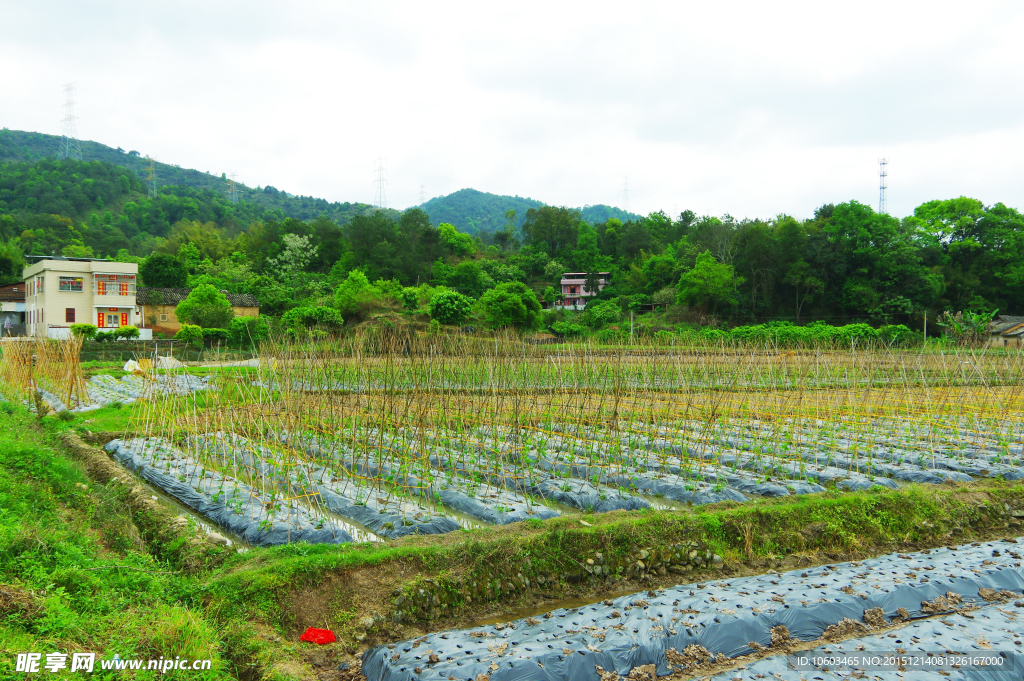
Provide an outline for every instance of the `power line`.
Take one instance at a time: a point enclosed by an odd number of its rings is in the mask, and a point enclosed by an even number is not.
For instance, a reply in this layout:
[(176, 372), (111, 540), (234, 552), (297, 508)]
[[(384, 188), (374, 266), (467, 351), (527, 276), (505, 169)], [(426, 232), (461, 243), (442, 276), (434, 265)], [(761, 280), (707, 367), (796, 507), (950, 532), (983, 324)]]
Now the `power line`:
[(386, 159), (379, 157), (375, 163), (374, 177), (375, 193), (375, 199), (374, 203), (375, 207), (383, 209), (387, 207), (386, 193), (385, 188), (387, 181)]
[(65, 101), (63, 106), (64, 116), (62, 122), (62, 137), (57, 155), (57, 159), (65, 159), (82, 160), (82, 154), (77, 134), (77, 117), (75, 113), (75, 83), (66, 83), (64, 87)]
[(887, 210), (886, 200), (887, 180), (887, 166), (889, 162), (888, 158), (879, 158), (879, 203), (878, 214), (886, 214)]

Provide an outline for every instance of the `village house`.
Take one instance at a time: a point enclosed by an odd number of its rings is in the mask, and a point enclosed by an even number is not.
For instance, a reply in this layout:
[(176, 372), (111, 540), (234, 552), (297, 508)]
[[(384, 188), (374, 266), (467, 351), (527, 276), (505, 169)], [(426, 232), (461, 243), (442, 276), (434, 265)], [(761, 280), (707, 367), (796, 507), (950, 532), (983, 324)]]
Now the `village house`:
[(109, 330), (124, 326), (138, 326), (138, 317), (135, 310), (136, 283), (138, 274), (138, 265), (134, 263), (120, 263), (101, 259), (31, 256), (26, 257), (37, 261), (24, 269), (25, 319), (25, 335), (58, 338), (70, 337), (70, 325), (77, 323), (91, 323), (104, 330)]
[(558, 301), (558, 306), (579, 310), (584, 309), (588, 298), (596, 295), (610, 282), (610, 272), (598, 272), (598, 291), (587, 291), (585, 285), (588, 272), (575, 272), (573, 273), (563, 273), (561, 279), (561, 290), (562, 300)]
[[(173, 288), (139, 287), (137, 294), (137, 303), (139, 316), (141, 323), (140, 329), (145, 328), (150, 335), (156, 333), (172, 336), (182, 327), (176, 315), (176, 308), (192, 291), (187, 288)], [(250, 294), (236, 294), (223, 291), (231, 306), (235, 316), (259, 316), (259, 304), (258, 298)]]
[(994, 321), (989, 324), (988, 329), (990, 336), (990, 346), (999, 347), (1024, 347), (1024, 316), (999, 315)]
[(25, 336), (25, 303), (26, 299), (24, 282), (16, 282), (16, 283), (0, 286), (0, 336)]

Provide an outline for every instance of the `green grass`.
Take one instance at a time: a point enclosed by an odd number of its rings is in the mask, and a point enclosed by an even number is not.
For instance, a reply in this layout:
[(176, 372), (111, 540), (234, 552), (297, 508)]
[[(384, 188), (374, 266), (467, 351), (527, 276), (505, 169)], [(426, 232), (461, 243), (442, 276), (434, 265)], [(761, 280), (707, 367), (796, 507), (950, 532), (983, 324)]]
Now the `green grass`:
[[(8, 609), (0, 597), (0, 678), (12, 673), (17, 652), (97, 652), (97, 658), (135, 658), (184, 657), (214, 660), (211, 671), (176, 672), (194, 679), (223, 679), (236, 677), (237, 631), (245, 631), (248, 624), (213, 618), (195, 597), (200, 580), (176, 574), (174, 566), (151, 556), (127, 509), (127, 501), (119, 491), (91, 482), (79, 466), (47, 444), (56, 430), (67, 425), (48, 417), (42, 430), (28, 413), (18, 409), (12, 414), (0, 413), (0, 574), (0, 587), (22, 604)], [(134, 677), (140, 679), (160, 678), (159, 672), (141, 671)], [(100, 673), (98, 665), (94, 678), (114, 678), (115, 672)]]

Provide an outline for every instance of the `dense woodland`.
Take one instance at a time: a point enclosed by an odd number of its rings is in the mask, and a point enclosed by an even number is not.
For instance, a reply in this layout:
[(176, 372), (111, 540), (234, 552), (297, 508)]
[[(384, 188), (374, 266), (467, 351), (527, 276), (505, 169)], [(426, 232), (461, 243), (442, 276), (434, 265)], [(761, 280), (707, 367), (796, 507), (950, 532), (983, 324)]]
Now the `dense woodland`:
[[(625, 220), (605, 214), (592, 221), (577, 209), (515, 203), (514, 196), (502, 210), (502, 223), (492, 220), (471, 233), (431, 217), (427, 210), (377, 211), (363, 204), (341, 204), (290, 196), (273, 189), (247, 190), (233, 203), (223, 189), (163, 183), (153, 196), (131, 164), (30, 158), (0, 162), (0, 281), (18, 280), (26, 254), (109, 257), (142, 262), (149, 285), (213, 285), (216, 289), (257, 294), (267, 315), (281, 317), (292, 308), (344, 308), (345, 287), (364, 281), (396, 309), (428, 311), (433, 292), (451, 289), (475, 304), (511, 305), (506, 294), (515, 288), (544, 303), (556, 302), (559, 274), (564, 271), (611, 272), (611, 283), (597, 298), (605, 313), (577, 315), (591, 329), (618, 322), (615, 312), (646, 312), (654, 304), (666, 324), (690, 322), (731, 326), (771, 321), (890, 324), (920, 328), (926, 312), (933, 319), (944, 311), (1021, 313), (1024, 299), (1024, 217), (1015, 208), (962, 197), (925, 203), (904, 219), (883, 215), (856, 201), (821, 206), (805, 221), (782, 215), (767, 219), (699, 216), (688, 210), (672, 217), (661, 212)], [(528, 312), (530, 325), (573, 322), (563, 313), (542, 319)], [(30, 149), (11, 150), (10, 137), (0, 136), (4, 158), (29, 156)], [(476, 192), (486, 200), (485, 213), (497, 213), (502, 198)], [(486, 314), (476, 307), (453, 321)]]

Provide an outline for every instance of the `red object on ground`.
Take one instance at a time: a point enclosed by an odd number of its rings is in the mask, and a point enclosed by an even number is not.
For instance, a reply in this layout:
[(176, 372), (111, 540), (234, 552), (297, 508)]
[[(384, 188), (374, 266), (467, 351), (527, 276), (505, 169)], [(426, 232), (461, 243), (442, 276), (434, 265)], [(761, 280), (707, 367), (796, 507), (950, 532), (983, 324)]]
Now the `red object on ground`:
[(320, 645), (328, 643), (335, 642), (336, 638), (332, 631), (328, 629), (307, 628), (306, 630), (300, 638), (300, 641), (311, 642)]

